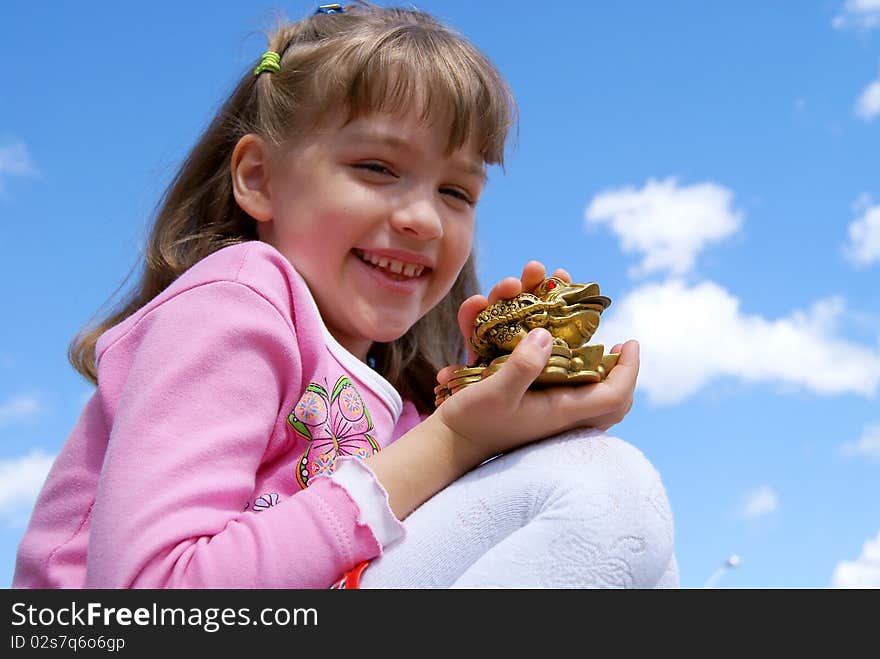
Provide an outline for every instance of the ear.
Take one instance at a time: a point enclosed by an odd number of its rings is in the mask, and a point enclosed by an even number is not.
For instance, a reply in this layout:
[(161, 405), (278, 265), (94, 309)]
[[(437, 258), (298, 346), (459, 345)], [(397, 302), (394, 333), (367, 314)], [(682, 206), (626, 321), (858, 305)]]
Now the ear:
[(239, 206), (249, 215), (259, 222), (269, 222), (272, 218), (272, 210), (269, 186), (272, 160), (272, 156), (269, 146), (263, 138), (253, 134), (247, 134), (240, 139), (234, 149), (230, 165), (234, 197)]

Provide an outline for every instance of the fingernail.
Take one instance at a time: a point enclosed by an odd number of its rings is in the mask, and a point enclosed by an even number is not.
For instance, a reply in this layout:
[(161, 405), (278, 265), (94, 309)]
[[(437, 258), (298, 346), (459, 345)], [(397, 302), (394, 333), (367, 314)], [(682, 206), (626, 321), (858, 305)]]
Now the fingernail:
[(535, 328), (529, 332), (525, 340), (528, 343), (542, 349), (549, 347), (552, 342), (552, 336), (548, 331), (542, 328)]

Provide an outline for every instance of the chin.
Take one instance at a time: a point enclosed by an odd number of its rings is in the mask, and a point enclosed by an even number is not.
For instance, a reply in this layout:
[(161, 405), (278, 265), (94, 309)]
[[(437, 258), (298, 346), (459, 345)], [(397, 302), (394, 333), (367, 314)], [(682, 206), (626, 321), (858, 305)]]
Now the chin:
[(381, 332), (376, 333), (373, 340), (376, 343), (389, 343), (399, 339), (405, 335), (409, 328), (407, 328), (397, 331), (389, 331), (388, 328)]
[(391, 324), (389, 323), (384, 324), (380, 327), (375, 328), (371, 337), (374, 342), (381, 343), (388, 343), (396, 340), (404, 336), (415, 323), (415, 321), (408, 323)]

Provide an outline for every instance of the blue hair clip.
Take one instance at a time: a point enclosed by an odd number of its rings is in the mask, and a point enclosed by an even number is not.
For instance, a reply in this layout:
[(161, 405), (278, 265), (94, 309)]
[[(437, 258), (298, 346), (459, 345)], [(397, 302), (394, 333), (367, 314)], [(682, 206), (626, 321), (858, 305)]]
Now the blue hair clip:
[(341, 4), (329, 4), (325, 5), (321, 5), (316, 9), (315, 14), (328, 14), (343, 13), (344, 9)]

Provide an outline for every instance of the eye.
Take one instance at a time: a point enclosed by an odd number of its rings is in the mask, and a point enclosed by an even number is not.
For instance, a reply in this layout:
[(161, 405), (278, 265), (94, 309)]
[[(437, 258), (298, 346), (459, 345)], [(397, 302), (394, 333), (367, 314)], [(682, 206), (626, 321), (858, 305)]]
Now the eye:
[(397, 177), (395, 173), (387, 166), (381, 162), (369, 161), (368, 162), (356, 163), (353, 167), (381, 175)]
[(445, 187), (440, 189), (441, 194), (445, 194), (460, 200), (471, 206), (474, 205), (474, 201), (470, 195), (464, 191), (458, 188)]

